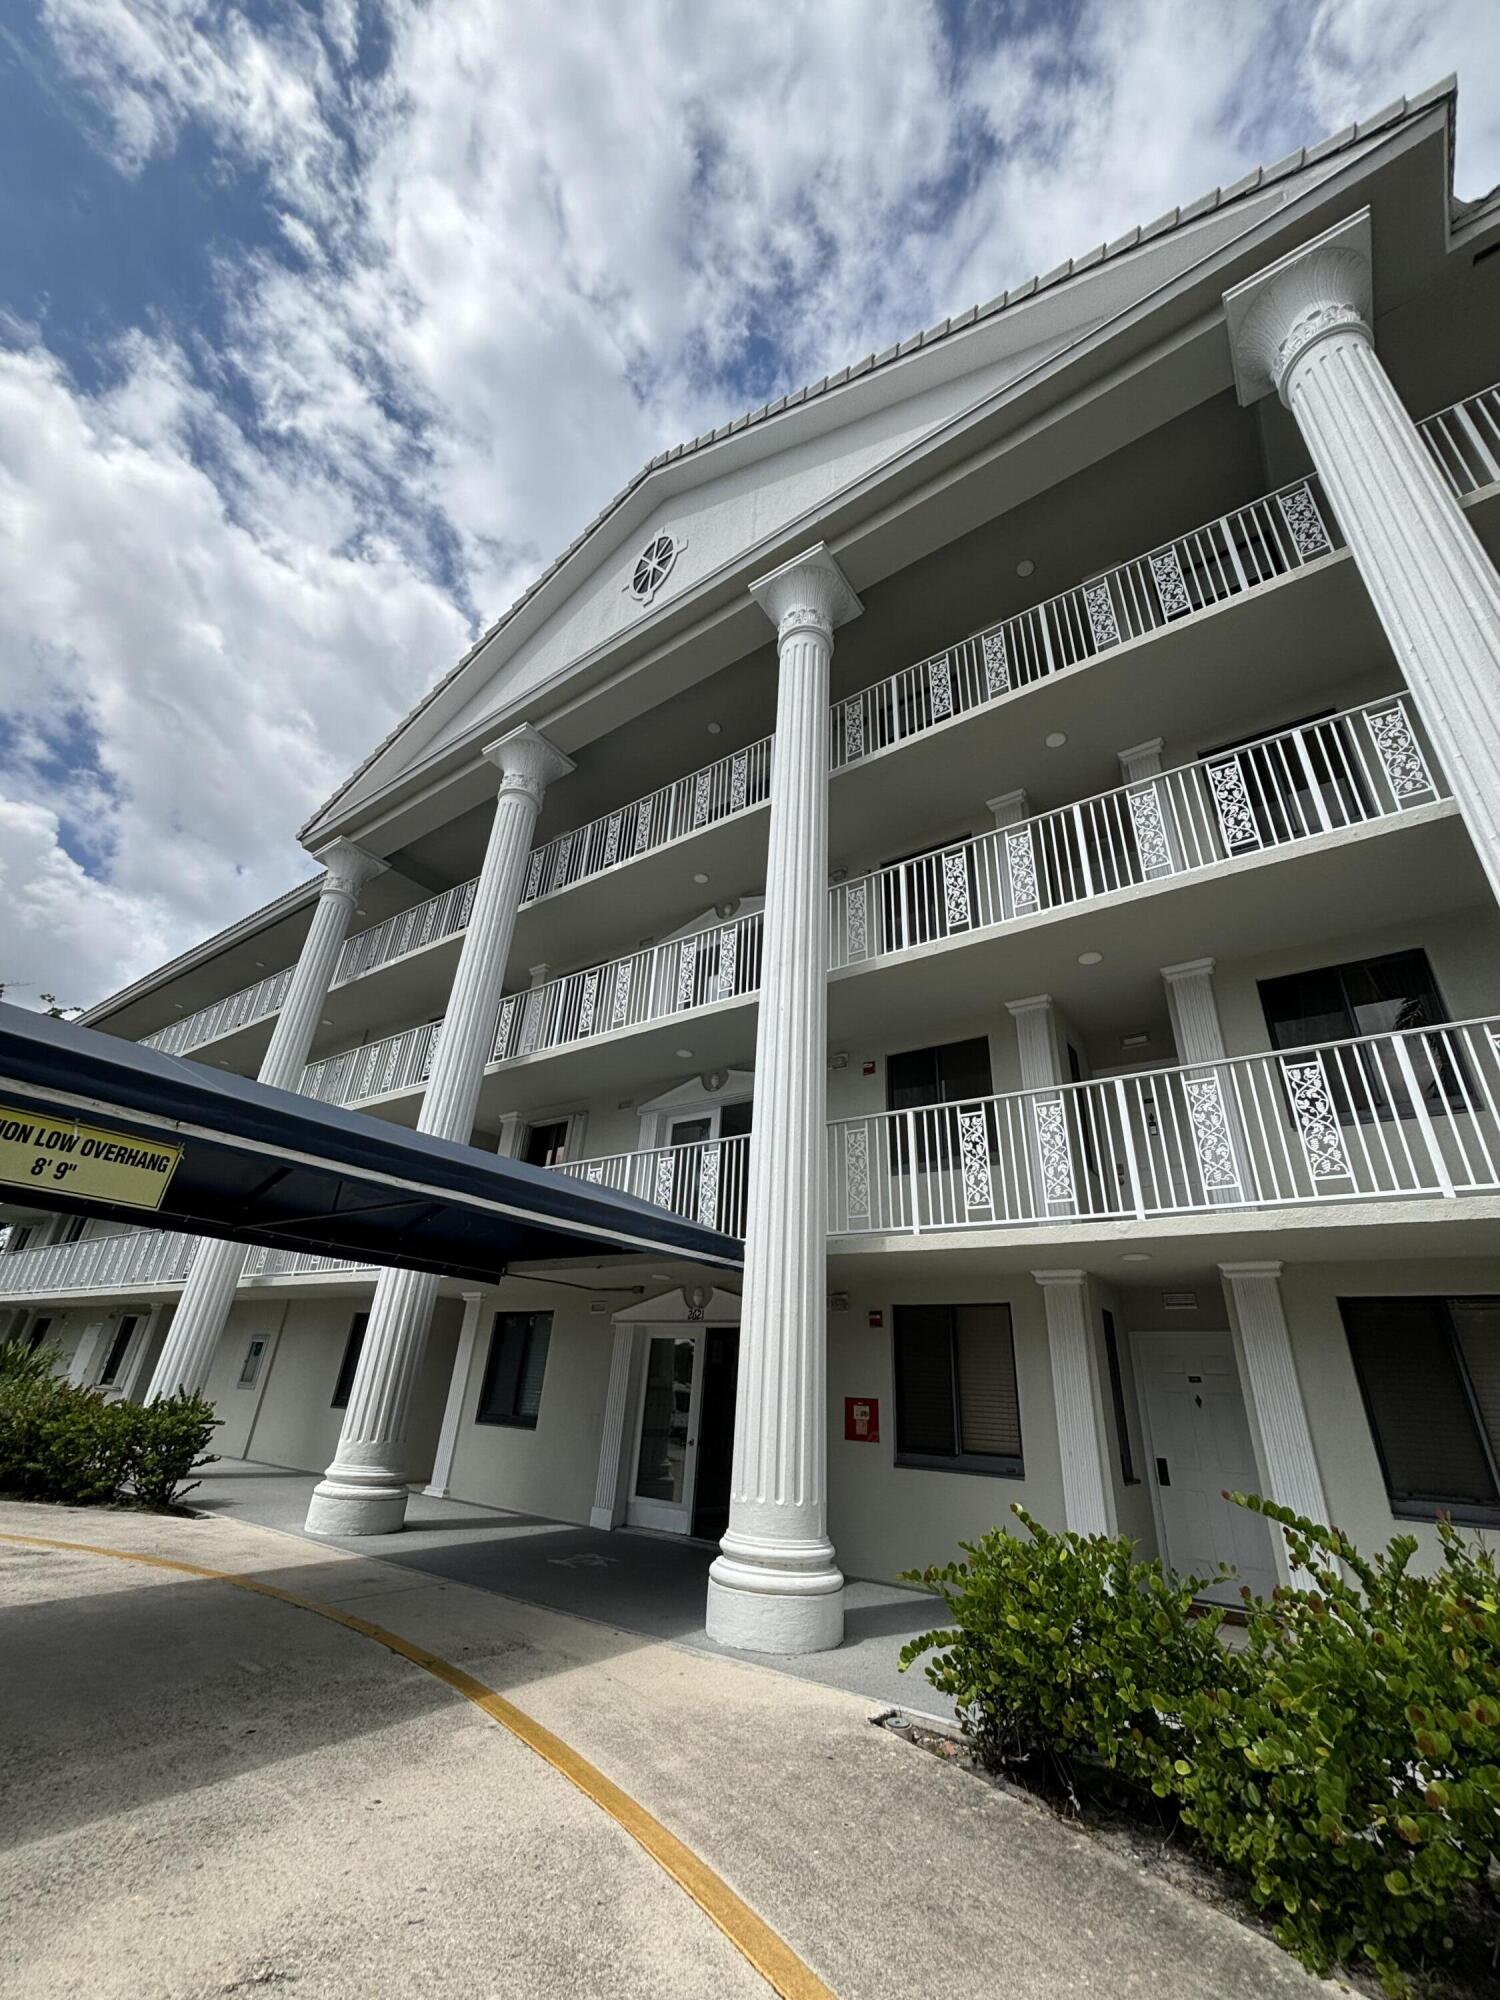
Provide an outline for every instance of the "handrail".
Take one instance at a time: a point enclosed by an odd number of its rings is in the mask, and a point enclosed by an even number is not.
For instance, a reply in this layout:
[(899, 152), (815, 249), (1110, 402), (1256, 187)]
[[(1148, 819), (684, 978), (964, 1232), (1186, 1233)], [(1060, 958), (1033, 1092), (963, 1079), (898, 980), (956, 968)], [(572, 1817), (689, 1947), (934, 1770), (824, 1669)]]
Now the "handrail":
[(681, 1217), (736, 1237), (744, 1237), (748, 1187), (749, 1136), (736, 1136), (556, 1163), (549, 1169), (653, 1203)]

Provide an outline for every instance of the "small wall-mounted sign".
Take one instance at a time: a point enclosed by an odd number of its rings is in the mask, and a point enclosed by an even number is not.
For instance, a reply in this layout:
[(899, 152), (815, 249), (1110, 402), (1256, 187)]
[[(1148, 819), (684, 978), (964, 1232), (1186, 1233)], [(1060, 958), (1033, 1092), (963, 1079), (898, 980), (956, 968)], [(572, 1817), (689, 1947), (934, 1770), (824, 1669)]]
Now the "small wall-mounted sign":
[(882, 1328), (884, 1323), (883, 1309), (871, 1309), (868, 1314), (868, 1326), (876, 1329)]
[(845, 1441), (879, 1442), (879, 1410), (878, 1399), (869, 1397), (846, 1397), (845, 1402)]

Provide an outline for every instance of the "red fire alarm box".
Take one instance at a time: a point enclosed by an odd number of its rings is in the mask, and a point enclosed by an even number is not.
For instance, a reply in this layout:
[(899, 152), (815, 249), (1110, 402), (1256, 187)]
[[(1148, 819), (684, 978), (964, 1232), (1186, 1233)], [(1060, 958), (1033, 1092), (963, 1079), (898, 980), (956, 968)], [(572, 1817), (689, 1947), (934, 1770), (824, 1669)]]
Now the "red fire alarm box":
[(879, 1442), (879, 1410), (878, 1399), (867, 1397), (845, 1397), (845, 1441)]
[(883, 1328), (884, 1318), (882, 1309), (871, 1309), (868, 1314), (868, 1323), (869, 1327), (878, 1329)]

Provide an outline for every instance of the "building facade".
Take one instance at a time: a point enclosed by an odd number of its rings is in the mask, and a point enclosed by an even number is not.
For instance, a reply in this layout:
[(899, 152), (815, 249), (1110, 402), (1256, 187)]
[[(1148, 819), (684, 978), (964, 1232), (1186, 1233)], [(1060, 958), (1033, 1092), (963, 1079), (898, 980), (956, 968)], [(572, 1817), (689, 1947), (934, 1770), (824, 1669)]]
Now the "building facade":
[(221, 1411), (221, 1452), (321, 1472), (310, 1525), (355, 1534), (400, 1526), (409, 1485), (559, 1519), (717, 1540), (707, 1625), (730, 1644), (783, 1652), (838, 1644), (844, 1574), (891, 1579), (1026, 1507), (1051, 1525), (1123, 1532), (1179, 1570), (1274, 1583), (1284, 1556), (1223, 1490), (1259, 1490), (1375, 1544), (1410, 1522), (1430, 1555), (1436, 1514), (1500, 1523), (1500, 203), (1454, 201), (1450, 83), (652, 462), (302, 830), (325, 873), (91, 1011), (91, 1026), (633, 1193), (746, 1237), (740, 1292), (687, 1267), (528, 1266), (485, 1287), (8, 1211), (0, 1336), (56, 1343), (72, 1376), (128, 1397), (202, 1385)]

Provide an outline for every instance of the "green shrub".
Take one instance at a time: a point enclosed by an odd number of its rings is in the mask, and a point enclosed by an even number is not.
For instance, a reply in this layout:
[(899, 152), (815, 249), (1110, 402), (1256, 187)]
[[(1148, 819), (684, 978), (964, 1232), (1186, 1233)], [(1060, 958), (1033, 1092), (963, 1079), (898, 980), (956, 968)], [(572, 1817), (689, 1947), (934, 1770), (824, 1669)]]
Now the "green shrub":
[(1028, 1532), (1025, 1540), (995, 1528), (974, 1544), (963, 1544), (968, 1561), (907, 1576), (944, 1596), (953, 1626), (924, 1634), (902, 1648), (901, 1669), (937, 1648), (926, 1678), (954, 1702), (981, 1756), (993, 1765), (1047, 1754), (1102, 1766), (1139, 1786), (1149, 1787), (1177, 1749), (1183, 1705), (1206, 1688), (1238, 1689), (1238, 1662), (1217, 1640), (1215, 1621), (1194, 1616), (1193, 1605), (1202, 1580), (1166, 1577), (1158, 1564), (1136, 1562), (1128, 1539), (1050, 1533), (1016, 1504), (1012, 1510)]
[(211, 1405), (200, 1398), (179, 1395), (142, 1408), (122, 1401), (107, 1402), (99, 1392), (70, 1384), (55, 1373), (59, 1356), (50, 1348), (26, 1357), (13, 1344), (0, 1348), (0, 1491), (24, 1499), (76, 1505), (116, 1504), (130, 1488), (143, 1505), (163, 1509), (181, 1502), (190, 1472), (209, 1460), (202, 1456), (217, 1421)]
[(1492, 1551), (1440, 1521), (1441, 1565), (1432, 1577), (1412, 1574), (1415, 1539), (1404, 1535), (1367, 1560), (1341, 1535), (1258, 1499), (1230, 1496), (1282, 1527), (1292, 1566), (1308, 1583), (1246, 1602), (1247, 1647), (1232, 1653), (1190, 1608), (1198, 1583), (1164, 1578), (1158, 1564), (1133, 1562), (1127, 1541), (1047, 1533), (1017, 1507), (1028, 1542), (994, 1531), (965, 1549), (969, 1561), (911, 1575), (944, 1596), (953, 1625), (910, 1642), (900, 1666), (938, 1648), (927, 1678), (954, 1701), (982, 1757), (993, 1765), (1045, 1752), (1109, 1772), (1113, 1781), (1176, 1804), (1206, 1855), (1242, 1875), (1281, 1943), (1319, 1973), (1364, 1958), (1394, 1994), (1408, 1991), (1408, 1974), (1445, 1953), (1457, 1901), (1486, 1895), (1500, 1865), (1500, 1578)]
[(1248, 1601), (1247, 1687), (1232, 1707), (1207, 1692), (1188, 1710), (1189, 1745), (1169, 1781), (1205, 1848), (1246, 1877), (1252, 1897), (1272, 1917), (1277, 1938), (1317, 1972), (1364, 1955), (1393, 1993), (1405, 1990), (1405, 1971), (1443, 1953), (1454, 1901), (1500, 1861), (1500, 1581), (1492, 1553), (1439, 1522), (1443, 1564), (1430, 1578), (1411, 1574), (1416, 1538), (1400, 1536), (1372, 1560), (1364, 1558), (1343, 1535), (1252, 1497), (1240, 1502), (1281, 1525), (1292, 1565), (1310, 1575), (1310, 1586)]

